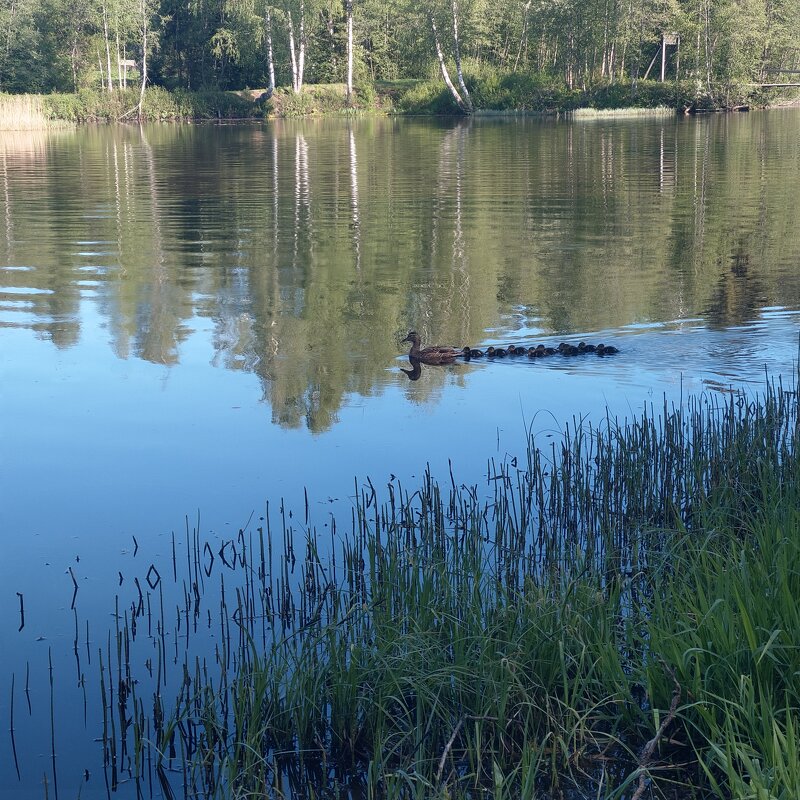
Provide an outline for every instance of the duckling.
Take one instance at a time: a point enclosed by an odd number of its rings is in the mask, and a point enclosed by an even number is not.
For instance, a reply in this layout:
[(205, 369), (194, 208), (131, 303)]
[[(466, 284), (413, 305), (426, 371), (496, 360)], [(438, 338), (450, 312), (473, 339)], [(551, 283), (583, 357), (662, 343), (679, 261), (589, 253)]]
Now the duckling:
[(408, 335), (401, 341), (406, 342), (411, 342), (412, 345), (409, 353), (409, 357), (412, 361), (417, 360), (429, 364), (439, 364), (452, 362), (461, 352), (451, 347), (436, 346), (424, 348), (420, 348), (421, 339), (418, 333), (414, 331), (409, 331)]
[(506, 349), (501, 347), (499, 348), (494, 348), (493, 351), (493, 356), (496, 357), (504, 357), (508, 354)]
[(545, 347), (543, 353), (544, 356), (551, 356), (557, 354), (558, 350), (554, 348), (550, 347)]
[(461, 356), (462, 355), (464, 359), (465, 360), (470, 360), (471, 358), (471, 350), (469, 346), (465, 346), (462, 350)]
[(537, 349), (539, 348), (530, 347), (527, 351), (528, 358), (533, 359), (541, 356), (543, 354)]
[(601, 344), (597, 344), (596, 353), (603, 356), (616, 354), (620, 351), (614, 346)]
[(589, 344), (584, 346), (583, 352), (595, 352), (597, 348), (594, 344)]
[(479, 349), (474, 349), (474, 348), (470, 350), (470, 357), (473, 358), (479, 358), (484, 356), (484, 352)]

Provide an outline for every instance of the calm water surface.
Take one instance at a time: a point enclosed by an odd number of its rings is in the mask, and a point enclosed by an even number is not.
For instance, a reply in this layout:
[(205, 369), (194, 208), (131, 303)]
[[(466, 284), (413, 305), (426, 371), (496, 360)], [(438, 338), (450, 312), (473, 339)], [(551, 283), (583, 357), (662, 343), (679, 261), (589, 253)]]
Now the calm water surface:
[[(527, 427), (547, 438), (573, 418), (634, 414), (647, 402), (746, 385), (757, 391), (766, 373), (790, 376), (797, 356), (800, 301), (800, 110), (725, 116), (623, 120), (313, 121), (242, 127), (118, 127), (43, 134), (4, 134), (0, 142), (0, 533), (3, 537), (0, 714), (6, 714), (14, 674), (21, 784), (6, 741), (3, 758), (11, 798), (40, 785), (52, 769), (49, 730), (36, 715), (49, 712), (48, 649), (63, 683), (57, 745), (61, 795), (75, 797), (85, 768), (94, 770), (96, 722), (83, 708), (81, 674), (91, 695), (98, 673), (96, 650), (106, 638), (115, 595), (171, 548), (172, 530), (181, 544), (186, 514), (211, 537), (225, 538), (285, 498), (287, 508), (301, 508), (306, 486), (313, 518), (348, 515), (355, 480), (414, 485), (426, 466), (447, 481), (449, 459), (458, 482), (481, 483), (489, 461), (524, 453)], [(426, 369), (411, 382), (400, 341), (412, 327), (428, 342), (478, 346), (583, 340), (614, 342), (619, 356), (485, 361)], [(72, 640), (90, 617), (84, 663), (76, 666)], [(27, 670), (39, 691), (29, 715), (23, 693)], [(83, 786), (82, 797), (106, 796), (101, 777)], [(25, 627), (20, 627), (18, 591), (24, 596)], [(74, 611), (71, 569), (80, 588)]]

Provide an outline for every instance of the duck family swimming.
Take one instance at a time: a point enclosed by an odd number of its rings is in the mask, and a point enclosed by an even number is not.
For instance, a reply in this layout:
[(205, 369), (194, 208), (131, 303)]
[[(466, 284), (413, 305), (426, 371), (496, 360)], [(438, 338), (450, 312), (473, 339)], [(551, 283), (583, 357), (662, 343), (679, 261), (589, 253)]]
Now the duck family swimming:
[(402, 341), (411, 343), (409, 360), (434, 365), (453, 363), (459, 357), (465, 360), (486, 357), (491, 359), (526, 355), (531, 359), (555, 355), (574, 356), (592, 353), (599, 356), (606, 356), (618, 353), (618, 348), (603, 343), (589, 344), (582, 341), (576, 345), (561, 341), (557, 348), (550, 347), (540, 344), (535, 347), (527, 347), (512, 344), (506, 347), (489, 346), (485, 351), (467, 346), (460, 349), (447, 346), (433, 346), (422, 348), (420, 335), (415, 331), (410, 331)]

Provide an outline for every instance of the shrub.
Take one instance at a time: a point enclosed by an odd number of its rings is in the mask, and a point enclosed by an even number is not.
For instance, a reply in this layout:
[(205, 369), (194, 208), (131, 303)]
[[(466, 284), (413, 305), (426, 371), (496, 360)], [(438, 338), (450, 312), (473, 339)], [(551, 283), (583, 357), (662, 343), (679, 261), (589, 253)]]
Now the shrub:
[(411, 87), (399, 96), (397, 107), (401, 113), (426, 115), (439, 114), (453, 114), (458, 113), (458, 107), (444, 84), (439, 80), (428, 80), (417, 84)]

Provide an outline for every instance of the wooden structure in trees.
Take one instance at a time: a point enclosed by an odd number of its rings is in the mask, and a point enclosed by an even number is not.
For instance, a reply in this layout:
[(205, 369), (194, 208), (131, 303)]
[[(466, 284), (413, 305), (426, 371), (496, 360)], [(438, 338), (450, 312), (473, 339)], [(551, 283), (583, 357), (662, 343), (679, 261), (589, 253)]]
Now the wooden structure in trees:
[(137, 66), (136, 61), (131, 59), (118, 59), (119, 66), (123, 68), (123, 87), (127, 87), (128, 68)]
[(676, 62), (675, 79), (679, 80), (680, 62), (680, 35), (676, 32), (662, 32), (661, 43), (645, 73), (643, 80), (647, 80), (652, 69), (660, 54), (661, 57), (661, 66), (660, 81), (664, 82), (666, 74), (666, 69), (667, 47), (676, 47)]

